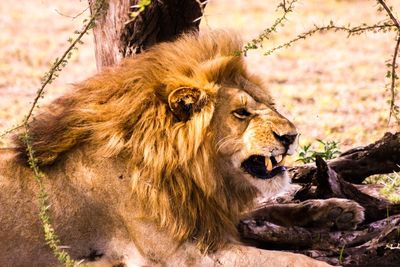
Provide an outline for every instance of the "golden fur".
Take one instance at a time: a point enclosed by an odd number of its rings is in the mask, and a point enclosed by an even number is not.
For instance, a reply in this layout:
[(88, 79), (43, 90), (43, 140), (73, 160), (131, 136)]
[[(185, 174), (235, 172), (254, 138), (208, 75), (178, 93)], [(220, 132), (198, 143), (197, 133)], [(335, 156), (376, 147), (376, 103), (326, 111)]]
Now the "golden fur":
[[(157, 225), (157, 229), (179, 244), (193, 243), (202, 251), (214, 252), (220, 249), (237, 238), (237, 225), (241, 213), (252, 206), (255, 198), (264, 189), (275, 195), (287, 182), (287, 178), (282, 176), (265, 182), (243, 174), (238, 166), (230, 166), (233, 161), (237, 164), (253, 154), (266, 154), (284, 150), (273, 134), (283, 135), (295, 133), (295, 127), (276, 111), (267, 92), (256, 77), (249, 75), (244, 66), (243, 57), (236, 55), (241, 48), (241, 41), (234, 35), (224, 32), (214, 32), (199, 37), (189, 34), (174, 42), (161, 44), (140, 55), (124, 60), (119, 66), (106, 70), (75, 86), (75, 90), (52, 103), (30, 124), (30, 134), (35, 153), (43, 170), (47, 173), (46, 183), (54, 206), (50, 207), (60, 236), (70, 241), (72, 252), (75, 247), (79, 258), (88, 248), (92, 220), (103, 221), (96, 226), (101, 233), (128, 232), (119, 235), (132, 241), (142, 256), (152, 259), (157, 252), (148, 253), (153, 245), (143, 245), (140, 240), (148, 238), (139, 229), (148, 223)], [(28, 196), (22, 188), (34, 188), (28, 170), (8, 155), (1, 165), (0, 183), (6, 186), (7, 194), (23, 199)], [(247, 105), (255, 110), (261, 107), (262, 113), (258, 113), (257, 118), (246, 122), (231, 115), (232, 105)], [(25, 145), (16, 139), (20, 159), (24, 159)], [(67, 232), (62, 231), (70, 217), (72, 225), (82, 226), (79, 231), (69, 227)], [(118, 176), (126, 186), (124, 177), (128, 176), (129, 191), (113, 178)], [(20, 175), (12, 184), (13, 174), (11, 168), (19, 170)], [(87, 238), (78, 244), (74, 236)], [(11, 211), (10, 207), (0, 205), (0, 209)], [(11, 238), (5, 231), (0, 237)], [(74, 201), (77, 196), (88, 201)], [(33, 204), (24, 200), (27, 208)], [(104, 247), (100, 241), (94, 247)], [(107, 214), (107, 220), (98, 214)], [(139, 219), (139, 224), (130, 223)], [(249, 141), (252, 146), (245, 142), (243, 138)], [(25, 221), (35, 220), (34, 216)], [(1, 223), (9, 223), (6, 218)], [(151, 242), (158, 242), (154, 237)]]

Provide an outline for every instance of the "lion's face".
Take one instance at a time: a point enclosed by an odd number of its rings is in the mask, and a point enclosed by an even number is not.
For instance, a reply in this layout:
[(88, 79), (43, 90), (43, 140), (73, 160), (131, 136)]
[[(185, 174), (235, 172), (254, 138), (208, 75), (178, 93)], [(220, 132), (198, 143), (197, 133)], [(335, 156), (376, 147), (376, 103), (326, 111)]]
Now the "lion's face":
[(264, 197), (268, 197), (274, 195), (283, 189), (288, 184), (289, 179), (284, 166), (286, 156), (294, 153), (298, 135), (295, 126), (288, 120), (277, 112), (273, 105), (271, 98), (262, 88), (245, 80), (239, 87), (221, 87), (218, 92), (215, 111), (211, 126), (215, 135), (215, 144), (219, 168), (228, 179), (236, 179), (238, 183), (244, 179), (257, 187)]

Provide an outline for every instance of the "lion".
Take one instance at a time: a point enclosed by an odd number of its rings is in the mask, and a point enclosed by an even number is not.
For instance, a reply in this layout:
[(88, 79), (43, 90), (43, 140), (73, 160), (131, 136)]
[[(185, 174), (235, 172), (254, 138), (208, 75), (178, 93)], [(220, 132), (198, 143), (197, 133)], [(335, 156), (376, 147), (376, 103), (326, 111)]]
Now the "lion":
[[(271, 97), (262, 80), (248, 71), (240, 51), (243, 44), (237, 35), (222, 30), (200, 35), (186, 34), (174, 41), (159, 44), (143, 53), (126, 59), (119, 65), (108, 69), (76, 85), (74, 89), (42, 109), (29, 126), (29, 136), (38, 163), (46, 176), (42, 182), (49, 196), (51, 220), (65, 250), (75, 259), (94, 266), (326, 266), (326, 264), (302, 255), (285, 252), (261, 250), (241, 243), (236, 224), (256, 206), (257, 198), (274, 196), (288, 186), (289, 179), (285, 166), (285, 157), (294, 153), (298, 137), (295, 125), (278, 112)], [(37, 196), (39, 188), (27, 163), (26, 146), (20, 137), (22, 133), (15, 136), (15, 147), (1, 152), (0, 169), (0, 236), (0, 266), (58, 266), (58, 262), (45, 242), (38, 214)], [(337, 199), (311, 201), (279, 208), (275, 205), (272, 218), (285, 225), (296, 225), (299, 216), (303, 217), (302, 226), (320, 221), (324, 226), (335, 224), (342, 228), (352, 228), (363, 220), (363, 209), (353, 201)], [(256, 216), (268, 216), (268, 211), (258, 212)]]

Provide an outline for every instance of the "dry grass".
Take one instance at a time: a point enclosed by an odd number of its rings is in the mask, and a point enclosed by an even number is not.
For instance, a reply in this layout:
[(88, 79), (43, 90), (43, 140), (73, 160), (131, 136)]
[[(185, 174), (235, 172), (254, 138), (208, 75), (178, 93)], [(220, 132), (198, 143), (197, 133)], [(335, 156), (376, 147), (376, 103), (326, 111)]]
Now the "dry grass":
[[(389, 110), (389, 92), (384, 89), (386, 69), (385, 61), (390, 59), (394, 44), (394, 34), (370, 33), (348, 39), (344, 33), (330, 33), (318, 34), (289, 48), (267, 57), (261, 54), (269, 48), (282, 43), (311, 28), (314, 24), (323, 25), (332, 20), (340, 24), (349, 24), (373, 23), (384, 19), (384, 14), (377, 14), (375, 1), (361, 0), (344, 1), (332, 0), (300, 0), (285, 26), (263, 48), (250, 52), (247, 59), (251, 69), (263, 75), (281, 111), (297, 124), (302, 134), (302, 144), (319, 138), (325, 140), (335, 140), (341, 142), (343, 149), (356, 145), (369, 143), (381, 137), (386, 130), (395, 130), (395, 124), (387, 125)], [(75, 19), (58, 14), (73, 16), (86, 9), (87, 1), (36, 0), (37, 1), (22, 0), (17, 2), (13, 1), (0, 1), (0, 11), (5, 15), (1, 17), (0, 45), (2, 49), (0, 56), (0, 132), (21, 121), (40, 84), (41, 77), (55, 57), (61, 54), (67, 45), (67, 40), (75, 29), (79, 28), (88, 12)], [(279, 1), (245, 1), (211, 0), (206, 9), (206, 15), (201, 26), (203, 30), (221, 28), (231, 28), (242, 34), (245, 40), (250, 40), (270, 25), (277, 16), (274, 9)], [(92, 36), (87, 36), (83, 45), (56, 82), (51, 85), (42, 104), (48, 101), (70, 89), (70, 84), (84, 79), (96, 72)], [(390, 0), (396, 10), (400, 10), (400, 0)]]

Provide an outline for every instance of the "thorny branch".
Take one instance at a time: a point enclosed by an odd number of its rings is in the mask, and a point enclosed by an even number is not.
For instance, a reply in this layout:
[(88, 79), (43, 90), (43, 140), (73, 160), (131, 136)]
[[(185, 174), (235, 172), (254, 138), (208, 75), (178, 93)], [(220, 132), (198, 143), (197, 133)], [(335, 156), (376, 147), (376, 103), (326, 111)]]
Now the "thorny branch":
[(287, 18), (288, 13), (292, 12), (294, 8), (294, 3), (298, 0), (290, 0), (287, 4), (285, 0), (279, 4), (277, 8), (277, 10), (282, 7), (283, 11), (283, 12), (282, 16), (275, 20), (272, 26), (266, 29), (256, 38), (252, 40), (245, 45), (243, 50), (241, 51), (245, 56), (248, 51), (252, 49), (256, 49), (261, 46), (264, 40), (268, 40), (271, 33), (276, 32), (276, 31), (278, 27), (279, 26), (283, 25), (283, 23)]
[[(363, 24), (355, 27), (345, 26), (337, 26), (331, 21), (329, 25), (325, 26), (319, 26), (315, 25), (314, 28), (306, 32), (300, 34), (295, 38), (280, 45), (274, 47), (263, 54), (267, 56), (281, 49), (290, 47), (293, 43), (311, 36), (316, 33), (330, 30), (348, 32), (348, 37), (370, 31), (391, 31), (394, 27), (397, 31), (396, 44), (393, 56), (392, 63), (388, 65), (391, 67), (390, 74), (391, 81), (390, 86), (391, 97), (390, 102), (390, 107), (389, 122), (392, 115), (394, 114), (398, 122), (400, 122), (400, 117), (398, 116), (399, 108), (395, 103), (396, 91), (396, 81), (398, 77), (396, 73), (397, 66), (396, 62), (400, 45), (400, 23), (393, 13), (391, 7), (388, 6), (384, 0), (377, 0), (378, 4), (385, 10), (392, 23), (387, 21), (371, 25)], [(244, 47), (243, 50), (238, 53), (238, 55), (242, 54), (246, 55), (249, 50), (261, 47), (264, 41), (269, 39), (271, 34), (276, 31), (278, 26), (283, 25), (283, 22), (286, 20), (287, 14), (293, 11), (293, 4), (298, 0), (292, 0), (287, 3), (286, 0), (282, 0), (277, 9), (282, 8), (283, 12), (282, 16), (275, 20), (272, 26), (266, 29), (256, 38), (247, 43)]]
[(88, 30), (92, 28), (97, 17), (100, 13), (103, 6), (104, 0), (101, 0), (99, 6), (96, 11), (89, 21), (84, 27), (82, 31), (81, 30), (76, 38), (69, 46), (65, 51), (62, 56), (55, 61), (50, 70), (44, 77), (44, 81), (42, 83), (41, 87), (40, 87), (28, 113), (23, 123), (26, 127), (32, 115), (33, 111), (36, 107), (38, 101), (43, 95), (44, 90), (48, 84), (49, 84), (57, 77), (57, 73), (61, 71), (62, 67), (64, 67), (67, 62), (67, 58), (69, 57), (72, 50), (80, 43), (82, 38), (88, 31)]
[(24, 126), (22, 125), (24, 124), (20, 124), (13, 126), (10, 128), (6, 130), (0, 134), (0, 139), (16, 130)]
[(368, 25), (364, 24), (357, 26), (353, 27), (345, 26), (337, 26), (331, 21), (329, 25), (323, 26), (319, 26), (315, 25), (313, 29), (300, 34), (295, 38), (291, 40), (280, 45), (276, 46), (269, 50), (263, 53), (267, 56), (283, 48), (287, 48), (298, 41), (305, 39), (317, 33), (332, 30), (336, 32), (339, 31), (346, 32), (348, 33), (348, 37), (359, 34), (369, 31), (380, 31), (389, 30), (397, 26), (391, 23), (385, 23), (373, 25)]
[(396, 73), (397, 65), (396, 61), (397, 59), (400, 42), (400, 24), (398, 20), (394, 15), (391, 9), (392, 8), (388, 6), (384, 0), (377, 0), (378, 4), (380, 4), (385, 11), (386, 11), (387, 15), (393, 22), (397, 29), (397, 34), (396, 39), (397, 39), (391, 65), (390, 64), (391, 69), (390, 74), (391, 81), (390, 86), (391, 97), (390, 101), (390, 105), (389, 122), (392, 115), (395, 114), (396, 119), (399, 123), (400, 119), (397, 114), (398, 112), (398, 106), (395, 105), (396, 89), (396, 82), (398, 78), (397, 74)]
[[(385, 22), (372, 25), (363, 24), (355, 27), (345, 26), (337, 26), (331, 21), (329, 25), (323, 26), (319, 26), (315, 25), (313, 29), (300, 34), (295, 38), (264, 52), (264, 55), (268, 56), (280, 49), (289, 47), (296, 42), (309, 37), (316, 33), (332, 30), (335, 31), (342, 31), (348, 33), (348, 37), (370, 31), (388, 31), (396, 29), (397, 34), (396, 39), (396, 43), (391, 63), (387, 65), (391, 68), (387, 76), (391, 80), (389, 89), (391, 96), (389, 101), (390, 103), (390, 111), (388, 120), (390, 123), (390, 117), (394, 114), (398, 122), (400, 122), (400, 117), (398, 116), (399, 108), (395, 103), (396, 93), (396, 81), (399, 79), (396, 73), (397, 67), (397, 63), (398, 51), (400, 47), (400, 23), (393, 13), (391, 7), (388, 6), (384, 0), (377, 0), (378, 4), (383, 7), (378, 10), (385, 10), (388, 16), (392, 22), (385, 21)], [(269, 39), (269, 35), (276, 30), (277, 26), (282, 24), (282, 23), (286, 18), (287, 13), (291, 12), (293, 7), (292, 6), (295, 1), (291, 1), (288, 6), (285, 0), (279, 4), (278, 8), (281, 7), (284, 11), (283, 16), (277, 19), (271, 27), (267, 29), (255, 39), (246, 44), (243, 50), (244, 55), (249, 49), (257, 49), (263, 41)]]
[(398, 107), (395, 105), (396, 89), (396, 81), (398, 78), (397, 73), (396, 75), (397, 64), (396, 62), (398, 54), (400, 43), (400, 31), (397, 37), (397, 40), (393, 56), (391, 67), (391, 81), (390, 90), (391, 94), (390, 105), (389, 122), (392, 115), (395, 114), (396, 119), (399, 121), (400, 119), (397, 115), (398, 109), (397, 111)]
[(388, 7), (384, 0), (377, 0), (378, 4), (382, 5), (382, 6), (385, 10), (390, 18), (395, 24), (398, 29), (400, 30), (400, 24), (396, 17), (394, 16), (393, 12), (392, 12), (390, 7)]
[(55, 9), (55, 12), (62, 16), (69, 18), (71, 18), (73, 20), (77, 18), (87, 11), (90, 7), (89, 6), (87, 7), (83, 10), (77, 14), (72, 16), (70, 15), (68, 15), (64, 14), (57, 9)]

